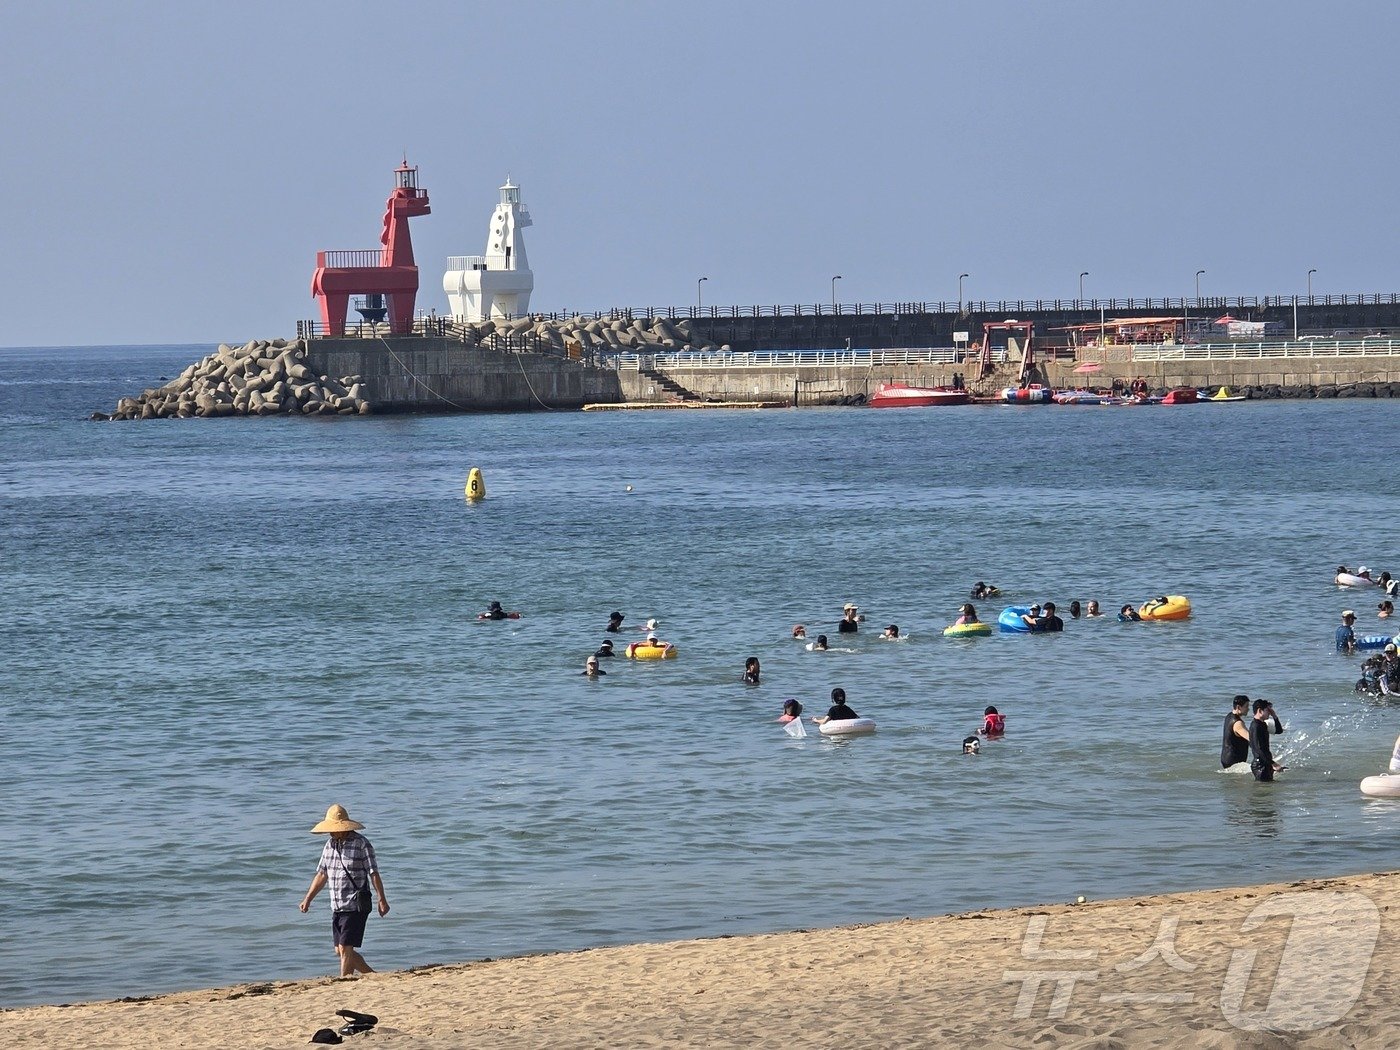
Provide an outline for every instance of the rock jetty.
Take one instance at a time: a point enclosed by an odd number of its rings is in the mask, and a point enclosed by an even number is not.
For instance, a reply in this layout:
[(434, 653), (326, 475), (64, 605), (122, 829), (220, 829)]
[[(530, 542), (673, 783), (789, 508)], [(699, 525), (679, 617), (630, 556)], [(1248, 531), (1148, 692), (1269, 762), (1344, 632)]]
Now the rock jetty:
[(724, 349), (713, 341), (695, 332), (689, 318), (640, 317), (625, 314), (614, 317), (593, 319), (577, 316), (560, 321), (528, 316), (511, 320), (497, 319), (454, 325), (454, 331), (470, 345), (493, 347), (507, 344), (546, 353), (595, 352), (655, 352)]
[(230, 416), (371, 414), (371, 406), (364, 396), (360, 376), (336, 378), (318, 374), (308, 365), (304, 340), (253, 340), (235, 348), (222, 343), (215, 352), (186, 368), (178, 377), (158, 388), (147, 389), (138, 396), (121, 398), (112, 414), (97, 412), (91, 418), (117, 420)]

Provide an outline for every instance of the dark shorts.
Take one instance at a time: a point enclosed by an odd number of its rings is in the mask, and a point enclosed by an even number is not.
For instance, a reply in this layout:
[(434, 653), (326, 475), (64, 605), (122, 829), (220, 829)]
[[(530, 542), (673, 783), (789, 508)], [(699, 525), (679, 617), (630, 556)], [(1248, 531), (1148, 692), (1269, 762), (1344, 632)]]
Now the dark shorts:
[(1256, 761), (1252, 763), (1251, 768), (1255, 779), (1261, 781), (1274, 781), (1274, 771), (1271, 765), (1265, 765)]
[(345, 945), (357, 948), (362, 945), (368, 913), (336, 911), (332, 913), (332, 923), (333, 943), (338, 946)]

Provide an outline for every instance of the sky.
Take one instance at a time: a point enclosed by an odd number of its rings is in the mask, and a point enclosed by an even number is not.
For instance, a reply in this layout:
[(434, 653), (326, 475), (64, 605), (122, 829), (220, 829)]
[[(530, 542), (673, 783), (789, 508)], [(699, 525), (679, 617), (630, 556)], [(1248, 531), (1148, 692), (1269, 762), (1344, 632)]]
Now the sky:
[(1302, 294), (1311, 268), (1315, 294), (1400, 290), (1393, 211), (1400, 6), (1391, 1), (1043, 0), (1036, 2), (678, 2), (417, 0), (413, 3), (117, 0), (36, 4), (2, 0), (0, 11), (0, 346), (215, 342), (293, 334), (297, 320), (317, 316), (309, 288), (317, 249), (373, 248), (399, 160), (417, 164), (433, 213), (412, 223), (422, 308), (447, 312), (440, 281), (446, 256), (484, 252), (487, 222), (508, 173), (536, 222), (525, 234), (538, 312), (694, 304), (701, 275), (706, 306), (829, 302), (833, 275), (841, 302), (956, 300), (960, 273), (967, 299), (1075, 298), (1083, 270), (1085, 298), (1193, 296), (1199, 269), (1203, 296)]

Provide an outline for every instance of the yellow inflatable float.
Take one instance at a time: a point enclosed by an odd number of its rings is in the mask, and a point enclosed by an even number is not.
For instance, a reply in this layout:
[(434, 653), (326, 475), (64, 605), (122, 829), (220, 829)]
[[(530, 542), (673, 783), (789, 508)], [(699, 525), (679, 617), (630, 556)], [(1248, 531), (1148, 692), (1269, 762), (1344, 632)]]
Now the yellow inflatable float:
[(675, 658), (677, 654), (676, 648), (672, 643), (648, 640), (630, 643), (626, 649), (626, 657), (637, 660), (658, 660)]
[(470, 471), (464, 491), (465, 498), (469, 501), (475, 502), (485, 498), (486, 494), (483, 475), (479, 468), (473, 467)]
[(1191, 602), (1183, 595), (1169, 595), (1150, 600), (1142, 605), (1138, 610), (1140, 618), (1145, 621), (1176, 621), (1188, 619), (1191, 614)]
[(983, 636), (993, 634), (992, 625), (981, 622), (973, 622), (975, 623), (956, 624), (946, 627), (943, 632), (944, 636), (955, 637), (968, 637)]

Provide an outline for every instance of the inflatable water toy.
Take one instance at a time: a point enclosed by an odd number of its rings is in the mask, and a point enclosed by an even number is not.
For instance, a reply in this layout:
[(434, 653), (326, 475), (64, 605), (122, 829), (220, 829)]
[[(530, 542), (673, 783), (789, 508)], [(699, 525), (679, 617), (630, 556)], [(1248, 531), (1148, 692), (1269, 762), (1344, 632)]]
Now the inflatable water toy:
[(1044, 404), (1051, 403), (1053, 395), (1052, 389), (1038, 384), (1032, 384), (1024, 387), (1012, 387), (1004, 388), (1001, 392), (1002, 401), (1012, 404)]
[(894, 407), (922, 407), (946, 405), (964, 405), (971, 403), (971, 394), (968, 390), (945, 387), (928, 387), (910, 386), (899, 383), (887, 383), (879, 386), (868, 402), (869, 406), (877, 408)]
[(820, 724), (820, 733), (825, 736), (845, 736), (870, 734), (876, 732), (876, 725), (873, 719), (864, 717), (853, 719), (833, 720)]
[(1361, 587), (1376, 586), (1378, 582), (1367, 577), (1349, 573), (1338, 573), (1334, 578), (1335, 585), (1343, 587)]
[(1105, 406), (1124, 404), (1126, 399), (1116, 395), (1084, 389), (1074, 389), (1072, 390), (1062, 390), (1054, 393), (1053, 400), (1056, 404), (1067, 405), (1094, 405)]
[(1203, 392), (1199, 392), (1199, 400), (1211, 402), (1238, 402), (1247, 400), (1246, 395), (1232, 395), (1227, 386), (1221, 386), (1215, 394), (1211, 395), (1207, 395)]
[(470, 470), (464, 492), (465, 498), (469, 501), (475, 502), (485, 498), (486, 494), (483, 475), (479, 468), (473, 466)]
[(630, 643), (626, 648), (626, 656), (631, 659), (638, 660), (658, 660), (675, 658), (677, 654), (677, 648), (670, 642), (653, 642), (641, 641)]
[(1400, 797), (1400, 776), (1388, 774), (1382, 774), (1363, 778), (1360, 783), (1360, 791), (1369, 797), (1386, 798)]
[(1160, 403), (1166, 405), (1193, 404), (1199, 402), (1198, 391), (1194, 388), (1186, 387), (1172, 389), (1162, 398)]
[(1138, 610), (1140, 618), (1145, 621), (1176, 621), (1188, 619), (1192, 611), (1189, 599), (1181, 595), (1170, 595), (1162, 598), (1153, 599), (1143, 604)]
[(1385, 646), (1395, 641), (1395, 637), (1384, 635), (1368, 635), (1355, 637), (1354, 648), (1361, 650), (1381, 649)]
[(1003, 633), (1036, 633), (1034, 629), (1021, 618), (1030, 613), (1030, 607), (1018, 606), (1012, 606), (1004, 609), (998, 618), (999, 630)]
[(972, 637), (989, 635), (993, 633), (992, 627), (989, 623), (977, 622), (973, 623), (951, 625), (945, 628), (943, 632), (944, 636), (953, 637)]

